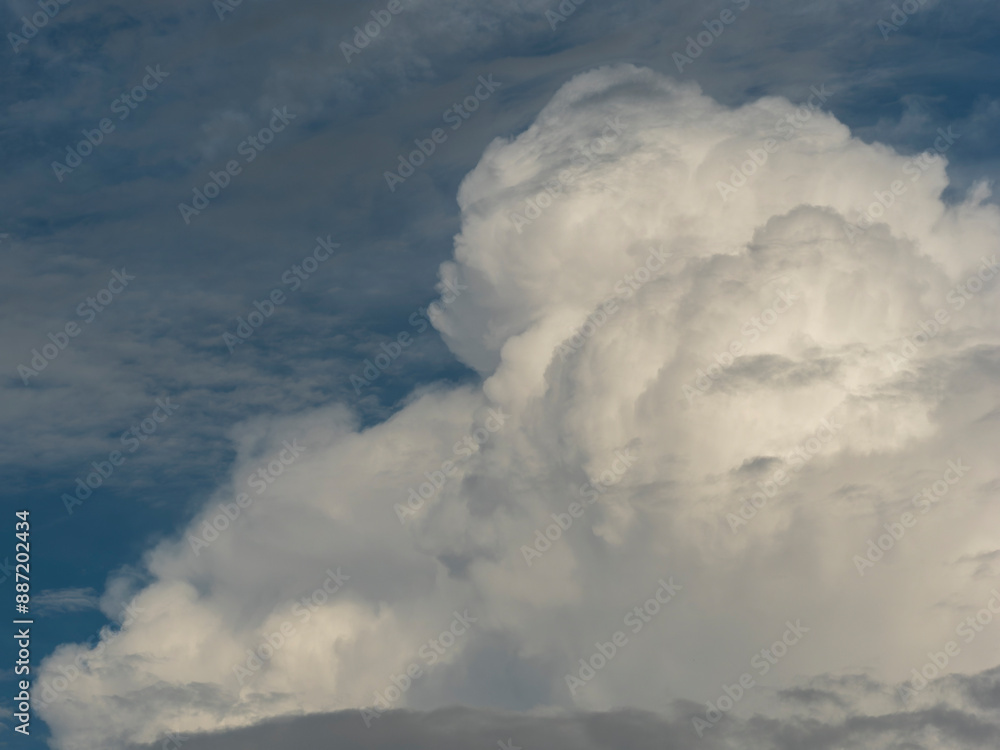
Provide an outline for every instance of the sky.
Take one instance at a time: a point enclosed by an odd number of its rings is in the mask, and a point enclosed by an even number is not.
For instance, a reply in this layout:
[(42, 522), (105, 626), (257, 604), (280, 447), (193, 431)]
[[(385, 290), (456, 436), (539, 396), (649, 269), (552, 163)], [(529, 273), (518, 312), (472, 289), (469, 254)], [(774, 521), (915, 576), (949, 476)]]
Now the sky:
[[(125, 6), (96, 0), (6, 0), (0, 21), (7, 40), (0, 92), (0, 326), (3, 507), (0, 590), (18, 602), (17, 543), (30, 539), (28, 672), (18, 671), (17, 611), (2, 631), (0, 748), (81, 749), (403, 747), (964, 750), (1000, 744), (1000, 544), (997, 540), (1000, 327), (997, 323), (1000, 9), (974, 0), (644, 2), (530, 0), (338, 3), (207, 0)], [(28, 725), (15, 697), (29, 679)]]

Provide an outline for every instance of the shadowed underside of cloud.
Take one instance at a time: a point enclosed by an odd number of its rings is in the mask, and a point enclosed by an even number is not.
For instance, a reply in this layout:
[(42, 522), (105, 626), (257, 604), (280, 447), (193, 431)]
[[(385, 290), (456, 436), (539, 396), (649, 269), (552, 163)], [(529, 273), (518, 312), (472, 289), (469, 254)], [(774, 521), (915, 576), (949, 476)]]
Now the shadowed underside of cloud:
[[(757, 716), (747, 719), (726, 718), (699, 736), (692, 724), (701, 707), (677, 704), (667, 715), (630, 710), (585, 713), (577, 712), (546, 716), (453, 707), (429, 712), (390, 711), (368, 729), (357, 710), (265, 721), (254, 727), (216, 734), (180, 736), (167, 740), (165, 745), (193, 750), (308, 750), (331, 747), (341, 750), (463, 750), (471, 748), (510, 750), (552, 749), (557, 750), (677, 750), (738, 748), (742, 750), (835, 750), (846, 746), (876, 750), (884, 748), (908, 748), (926, 750), (976, 750), (996, 747), (1000, 737), (1000, 718), (995, 703), (961, 710), (942, 703), (917, 710), (869, 715), (858, 711), (838, 696), (836, 689), (815, 689), (782, 696), (790, 710), (781, 718)], [(973, 678), (958, 678), (951, 686), (952, 693), (968, 693), (976, 682), (986, 682), (996, 691), (1000, 686), (995, 670)], [(153, 750), (161, 744), (129, 747), (129, 750)], [(837, 703), (838, 715), (823, 709)]]
[[(567, 82), (522, 135), (494, 141), (461, 186), (462, 231), (440, 275), (446, 302), (431, 317), (455, 355), (482, 374), (482, 387), (421, 389), (390, 420), (363, 431), (343, 406), (243, 426), (232, 479), (180, 539), (160, 544), (146, 556), (146, 582), (119, 580), (115, 591), (136, 592), (129, 626), (104, 632), (97, 648), (65, 644), (43, 664), (41, 713), (61, 750), (117, 747), (179, 733), (237, 729), (278, 717), (376, 705), (422, 710), (455, 704), (537, 710), (702, 707), (746, 675), (755, 681), (731, 715), (756, 718), (731, 731), (764, 747), (837, 746), (823, 737), (864, 733), (869, 747), (951, 747), (996, 732), (971, 696), (928, 688), (905, 712), (895, 687), (954, 639), (945, 672), (962, 676), (990, 667), (1000, 636), (988, 607), (1000, 481), (993, 451), (1000, 412), (995, 245), (1000, 218), (983, 184), (953, 207), (940, 202), (948, 180), (940, 155), (915, 161), (879, 144), (864, 144), (816, 103), (812, 109), (769, 97), (733, 110), (647, 69), (615, 65)], [(537, 731), (587, 732), (605, 722), (657, 726), (653, 716), (605, 715), (539, 722)], [(675, 728), (678, 743), (691, 737), (689, 716)]]

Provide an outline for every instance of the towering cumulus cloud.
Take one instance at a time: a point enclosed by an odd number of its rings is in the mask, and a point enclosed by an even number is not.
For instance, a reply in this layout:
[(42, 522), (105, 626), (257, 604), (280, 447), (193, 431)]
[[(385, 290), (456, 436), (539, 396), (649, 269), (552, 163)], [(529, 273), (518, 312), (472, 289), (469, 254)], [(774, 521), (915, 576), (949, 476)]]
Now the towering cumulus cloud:
[[(1000, 624), (991, 624), (997, 566), (998, 408), (997, 212), (983, 184), (955, 205), (944, 204), (946, 132), (925, 158), (860, 141), (822, 108), (823, 88), (808, 107), (769, 97), (735, 110), (649, 70), (620, 66), (587, 72), (566, 83), (523, 134), (491, 143), (459, 191), (463, 227), (441, 281), (464, 290), (432, 320), (457, 357), (483, 375), (481, 388), (424, 388), (387, 422), (360, 431), (346, 407), (244, 426), (232, 481), (178, 539), (149, 551), (142, 575), (112, 581), (103, 603), (110, 614), (129, 604), (129, 622), (87, 645), (64, 645), (43, 666), (41, 711), (61, 750), (108, 748), (185, 733), (250, 726), (269, 717), (367, 707), (357, 722), (384, 722), (386, 709), (461, 704), (502, 709), (634, 707), (683, 717), (690, 731), (708, 735), (723, 714), (834, 719), (833, 705), (855, 714), (898, 715), (934, 704), (974, 713), (988, 710), (948, 681), (995, 666)], [(801, 696), (830, 696), (818, 709)]]

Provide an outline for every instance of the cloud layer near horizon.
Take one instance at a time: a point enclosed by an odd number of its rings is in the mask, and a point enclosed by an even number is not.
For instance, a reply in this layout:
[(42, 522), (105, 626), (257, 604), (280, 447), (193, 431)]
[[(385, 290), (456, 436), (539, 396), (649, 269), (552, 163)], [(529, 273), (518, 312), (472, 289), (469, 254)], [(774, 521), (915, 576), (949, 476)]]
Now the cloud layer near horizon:
[[(433, 318), (451, 350), (484, 377), (483, 388), (422, 388), (391, 420), (362, 431), (344, 406), (247, 424), (234, 434), (240, 454), (231, 481), (182, 537), (151, 550), (142, 576), (114, 581), (104, 599), (109, 613), (133, 598), (137, 614), (121, 632), (105, 631), (102, 649), (64, 645), (44, 664), (42, 680), (52, 682), (74, 661), (82, 668), (41, 712), (60, 750), (152, 741), (169, 731), (188, 733), (249, 726), (267, 718), (371, 705), (410, 664), (424, 669), (394, 705), (422, 709), (458, 703), (490, 707), (666, 710), (675, 701), (712, 701), (794, 622), (809, 629), (735, 711), (776, 711), (775, 690), (856, 672), (897, 684), (952, 638), (963, 646), (946, 671), (973, 673), (992, 666), (1000, 625), (984, 628), (967, 644), (954, 634), (963, 619), (986, 606), (996, 568), (995, 444), (998, 414), (997, 299), (993, 281), (966, 286), (994, 254), (1000, 219), (982, 184), (954, 207), (940, 202), (947, 180), (940, 157), (919, 164), (879, 144), (866, 145), (828, 114), (769, 97), (733, 110), (650, 70), (616, 65), (580, 75), (564, 85), (525, 133), (492, 143), (459, 191), (463, 227), (441, 279), (462, 291)], [(629, 641), (584, 687), (572, 690), (565, 679), (620, 629)], [(873, 566), (859, 566), (856, 557), (908, 511), (917, 519)], [(293, 630), (260, 669), (241, 679), (234, 669), (287, 621)], [(626, 618), (671, 578), (682, 588), (636, 631)], [(432, 663), (421, 651), (467, 611), (474, 620)], [(446, 471), (456, 474), (413, 512), (402, 511), (410, 491)], [(205, 548), (190, 543), (220, 511), (225, 502), (235, 519)], [(303, 605), (339, 567), (348, 582), (315, 608)], [(857, 693), (858, 710), (898, 711), (897, 697)], [(912, 499), (937, 481), (947, 489), (924, 512)], [(742, 501), (760, 490), (769, 496), (753, 514)], [(257, 495), (252, 475), (281, 473)], [(864, 211), (878, 220), (857, 226)], [(284, 441), (306, 449), (295, 457)]]
[[(914, 711), (900, 711), (874, 715), (853, 714), (852, 695), (888, 689), (884, 686), (857, 679), (779, 697), (798, 714), (779, 721), (762, 717), (744, 721), (729, 718), (700, 739), (692, 728), (690, 715), (699, 707), (684, 706), (666, 716), (630, 710), (603, 712), (569, 712), (556, 716), (540, 716), (470, 709), (446, 709), (423, 713), (393, 711), (371, 729), (366, 729), (357, 711), (266, 721), (252, 728), (202, 736), (179, 737), (187, 750), (270, 750), (277, 746), (302, 750), (328, 746), (332, 736), (341, 750), (392, 750), (401, 746), (418, 750), (448, 750), (473, 747), (524, 750), (539, 748), (574, 748), (578, 750), (614, 750), (624, 746), (638, 750), (686, 750), (695, 746), (707, 750), (770, 748), (776, 750), (832, 750), (846, 746), (878, 748), (899, 747), (901, 743), (937, 750), (995, 748), (1000, 729), (986, 710), (997, 682), (995, 673), (976, 679), (954, 679), (951, 689), (972, 707), (964, 712), (943, 704)], [(142, 750), (163, 749), (156, 745)]]

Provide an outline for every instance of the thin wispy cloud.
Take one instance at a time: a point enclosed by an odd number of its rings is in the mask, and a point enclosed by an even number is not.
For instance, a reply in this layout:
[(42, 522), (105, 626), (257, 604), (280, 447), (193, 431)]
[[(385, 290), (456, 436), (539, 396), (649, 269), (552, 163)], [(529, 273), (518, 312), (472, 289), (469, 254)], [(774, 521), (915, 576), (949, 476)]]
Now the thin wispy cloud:
[(32, 596), (33, 607), (41, 614), (54, 614), (76, 612), (90, 610), (95, 610), (99, 608), (99, 594), (92, 588), (91, 587), (79, 588), (44, 590)]

